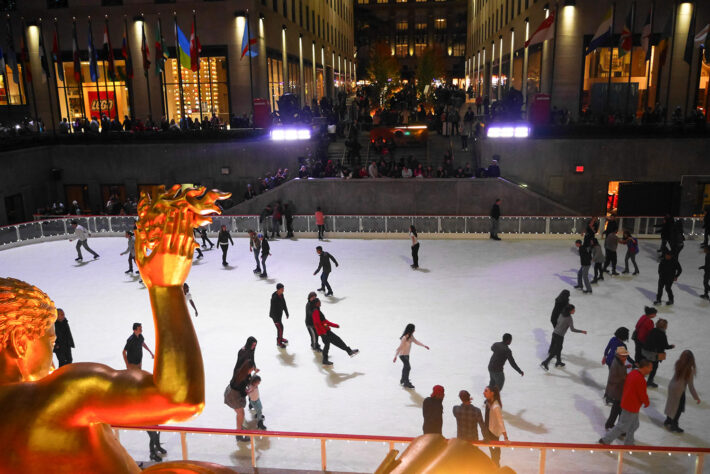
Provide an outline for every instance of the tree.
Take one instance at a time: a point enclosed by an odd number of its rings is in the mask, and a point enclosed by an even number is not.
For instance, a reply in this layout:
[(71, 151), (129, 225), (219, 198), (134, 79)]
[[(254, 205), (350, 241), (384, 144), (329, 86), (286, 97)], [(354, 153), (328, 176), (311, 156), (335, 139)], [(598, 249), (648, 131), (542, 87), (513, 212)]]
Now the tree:
[(395, 57), (391, 54), (389, 45), (381, 41), (371, 50), (367, 72), (368, 79), (375, 88), (380, 106), (384, 103), (393, 89), (400, 83), (400, 66)]
[(434, 79), (444, 79), (446, 69), (443, 50), (437, 46), (432, 46), (426, 48), (419, 57), (416, 71), (417, 89), (418, 95), (422, 101), (426, 100), (424, 92), (426, 86), (431, 84)]

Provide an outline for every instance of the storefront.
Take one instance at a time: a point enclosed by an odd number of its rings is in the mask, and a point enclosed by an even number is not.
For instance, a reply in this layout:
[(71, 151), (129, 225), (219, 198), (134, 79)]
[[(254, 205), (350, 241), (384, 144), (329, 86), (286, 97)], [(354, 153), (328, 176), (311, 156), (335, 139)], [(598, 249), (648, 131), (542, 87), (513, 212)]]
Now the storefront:
[(283, 68), (283, 60), (273, 57), (268, 57), (267, 62), (268, 88), (271, 108), (272, 112), (278, 109), (278, 99), (283, 95), (284, 91)]
[(18, 63), (18, 77), (19, 85), (13, 78), (13, 74), (11, 68), (6, 64), (4, 74), (0, 74), (0, 105), (23, 105), (27, 104), (24, 84), (22, 72), (22, 66)]

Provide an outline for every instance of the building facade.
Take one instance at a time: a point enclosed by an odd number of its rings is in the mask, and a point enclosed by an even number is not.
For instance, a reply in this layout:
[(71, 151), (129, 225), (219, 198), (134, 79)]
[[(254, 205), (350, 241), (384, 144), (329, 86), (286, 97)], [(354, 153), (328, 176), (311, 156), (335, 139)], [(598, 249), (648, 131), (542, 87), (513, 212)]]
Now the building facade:
[[(541, 0), (471, 0), (468, 12), (466, 79), (477, 95), (488, 96), (493, 100), (500, 99), (512, 88), (520, 91), (528, 104), (535, 100), (535, 93), (551, 94), (551, 104), (560, 109), (566, 109), (574, 116), (584, 112), (599, 114), (623, 113), (641, 115), (646, 108), (654, 109), (657, 103), (670, 114), (679, 106), (684, 116), (698, 108), (707, 110), (710, 65), (703, 60), (701, 50), (702, 38), (695, 38), (710, 21), (710, 3), (702, 1), (648, 0), (545, 1)], [(525, 43), (551, 14), (554, 35), (549, 39), (526, 48)], [(599, 47), (589, 48), (598, 31), (606, 33), (612, 39), (601, 42)]]
[[(23, 0), (2, 21), (9, 34), (0, 36), (0, 44), (5, 52), (15, 50), (19, 74), (14, 74), (9, 60), (0, 79), (0, 119), (37, 114), (50, 127), (49, 117), (73, 119), (100, 115), (159, 118), (164, 115), (171, 119), (217, 115), (225, 122), (232, 113), (238, 116), (251, 113), (251, 98), (267, 99), (271, 111), (278, 107), (278, 98), (285, 93), (296, 94), (302, 106), (351, 87), (355, 79), (353, 24), (353, 0)], [(50, 77), (45, 79), (40, 52), (40, 39), (44, 44)], [(198, 43), (192, 41), (193, 27), (201, 48), (199, 64), (192, 61)], [(76, 38), (81, 73), (75, 71), (73, 47)], [(155, 55), (162, 48), (166, 57), (162, 70), (155, 65), (163, 59)], [(96, 53), (96, 67), (90, 61), (90, 40)], [(104, 46), (108, 38), (111, 48)]]
[(466, 16), (468, 0), (355, 0), (355, 12), (357, 59), (361, 75), (365, 73), (371, 51), (377, 43), (384, 42), (390, 46), (391, 54), (397, 58), (402, 67), (402, 78), (411, 80), (416, 69), (418, 59), (427, 48), (436, 47), (445, 58), (446, 79), (457, 84), (463, 83), (466, 40)]

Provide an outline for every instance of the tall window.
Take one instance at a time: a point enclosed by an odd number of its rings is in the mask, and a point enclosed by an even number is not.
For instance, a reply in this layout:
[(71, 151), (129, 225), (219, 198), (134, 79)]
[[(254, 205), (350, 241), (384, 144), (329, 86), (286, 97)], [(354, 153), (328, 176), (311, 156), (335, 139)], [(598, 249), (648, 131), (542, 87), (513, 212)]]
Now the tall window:
[[(642, 98), (646, 93), (647, 86), (646, 82), (647, 65), (643, 49), (639, 47), (634, 47), (632, 64), (630, 53), (620, 56), (618, 48), (613, 48), (610, 56), (610, 48), (600, 48), (586, 56), (585, 60), (584, 81), (582, 101), (582, 109), (589, 109), (596, 113), (604, 113), (608, 111), (626, 113), (634, 113), (638, 110), (642, 110)], [(652, 73), (651, 78), (651, 86), (655, 89), (656, 75)], [(611, 86), (607, 98), (608, 82), (611, 74)], [(629, 75), (631, 75), (631, 79), (629, 83)]]
[[(10, 67), (6, 65), (5, 68), (5, 76), (0, 75), (0, 105), (23, 105), (27, 103), (26, 98), (26, 93), (23, 80), (22, 71), (22, 65), (18, 63), (18, 84), (14, 81), (12, 72)], [(8, 84), (4, 83), (7, 78)]]
[(198, 80), (198, 73), (192, 71), (187, 67), (181, 67), (180, 72), (182, 81), (182, 96), (181, 98), (177, 63), (177, 59), (168, 59), (166, 63), (166, 87), (168, 111), (169, 116), (177, 122), (184, 116), (194, 118), (199, 117), (201, 110), (203, 116), (211, 117), (212, 112), (216, 114), (222, 122), (228, 122), (230, 112), (228, 75), (228, 64), (225, 56), (200, 57), (199, 84)]
[(409, 26), (408, 21), (404, 20), (399, 20), (396, 25), (395, 51), (396, 57), (405, 57), (409, 54), (408, 47), (408, 30)]
[[(82, 117), (90, 118), (95, 116), (98, 120), (102, 114), (112, 119), (116, 117), (122, 120), (124, 115), (130, 115), (128, 90), (126, 84), (125, 61), (116, 59), (114, 78), (108, 73), (107, 61), (98, 61), (98, 82), (91, 82), (89, 65), (88, 61), (81, 63), (81, 69), (82, 83), (77, 82), (74, 73), (73, 62), (64, 62), (55, 67), (55, 75), (57, 82), (60, 111), (61, 116), (73, 121)], [(56, 73), (57, 67), (63, 67), (64, 81), (60, 80)]]
[(283, 68), (283, 61), (280, 59), (272, 58), (268, 58), (267, 61), (268, 86), (272, 111), (278, 110), (278, 99), (283, 95), (284, 91)]

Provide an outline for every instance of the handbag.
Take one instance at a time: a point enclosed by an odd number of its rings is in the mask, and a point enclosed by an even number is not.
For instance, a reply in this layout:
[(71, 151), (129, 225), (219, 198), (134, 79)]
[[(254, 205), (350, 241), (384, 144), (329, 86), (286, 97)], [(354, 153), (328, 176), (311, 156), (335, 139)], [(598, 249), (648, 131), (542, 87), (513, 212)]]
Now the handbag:
[(228, 384), (224, 392), (224, 403), (231, 408), (236, 410), (238, 407), (238, 403), (239, 393), (235, 390)]

